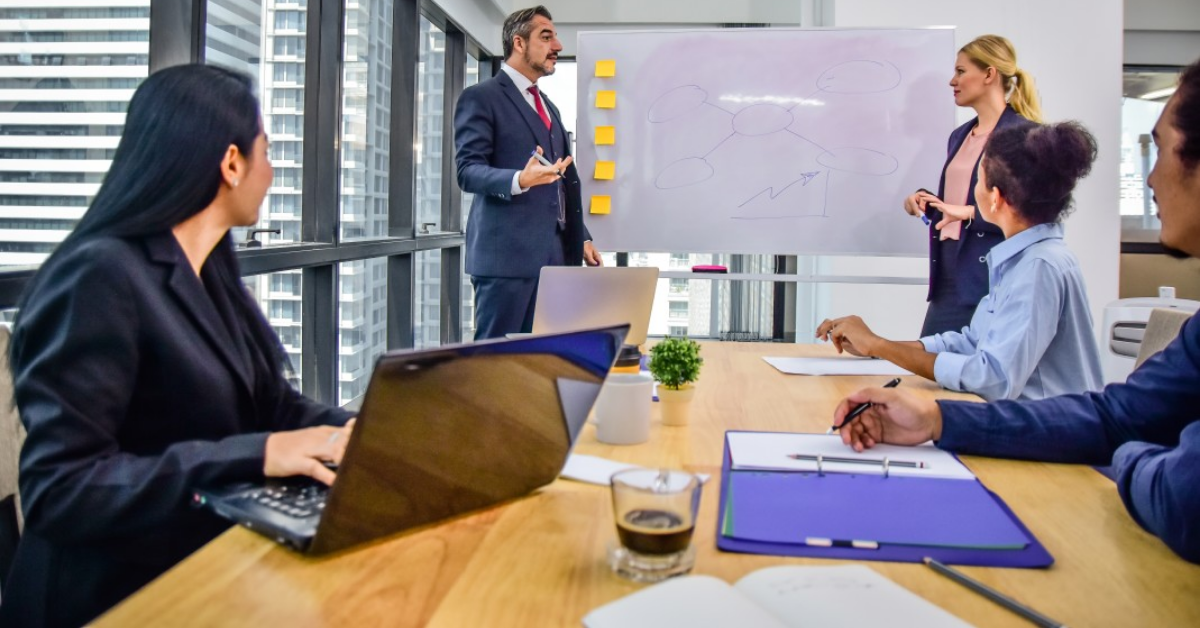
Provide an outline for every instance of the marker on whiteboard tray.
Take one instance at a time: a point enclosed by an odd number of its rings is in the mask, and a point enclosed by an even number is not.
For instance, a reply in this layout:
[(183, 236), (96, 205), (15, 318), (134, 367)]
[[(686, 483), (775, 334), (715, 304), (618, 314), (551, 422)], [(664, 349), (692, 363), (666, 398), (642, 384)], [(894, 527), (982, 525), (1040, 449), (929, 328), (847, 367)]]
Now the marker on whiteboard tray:
[[(546, 159), (544, 156), (535, 149), (535, 150), (531, 152), (531, 156), (536, 158), (538, 162), (545, 166), (550, 167), (554, 167), (554, 164)], [(555, 172), (560, 178), (564, 176), (559, 170), (555, 169)]]

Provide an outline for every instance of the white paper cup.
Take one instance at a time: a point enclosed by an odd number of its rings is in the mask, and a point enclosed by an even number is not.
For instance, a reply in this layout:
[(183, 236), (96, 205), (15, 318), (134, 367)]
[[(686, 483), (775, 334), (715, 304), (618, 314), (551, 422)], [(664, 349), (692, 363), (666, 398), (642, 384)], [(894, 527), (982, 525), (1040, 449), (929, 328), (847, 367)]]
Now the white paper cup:
[(653, 380), (649, 375), (617, 374), (610, 374), (607, 379), (597, 399), (595, 406), (595, 415), (597, 427), (597, 439), (602, 442), (617, 445), (628, 445), (642, 443), (649, 439)]

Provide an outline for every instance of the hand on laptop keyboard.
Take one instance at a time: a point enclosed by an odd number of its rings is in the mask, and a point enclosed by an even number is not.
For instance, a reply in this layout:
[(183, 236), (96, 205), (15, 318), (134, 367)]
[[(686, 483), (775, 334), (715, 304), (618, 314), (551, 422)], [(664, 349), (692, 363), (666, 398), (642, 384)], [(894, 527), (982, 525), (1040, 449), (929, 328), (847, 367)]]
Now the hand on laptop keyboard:
[(269, 477), (308, 476), (329, 486), (336, 478), (336, 474), (329, 466), (339, 464), (353, 430), (355, 419), (351, 419), (344, 427), (323, 426), (273, 433), (268, 436), (265, 453), (264, 474)]

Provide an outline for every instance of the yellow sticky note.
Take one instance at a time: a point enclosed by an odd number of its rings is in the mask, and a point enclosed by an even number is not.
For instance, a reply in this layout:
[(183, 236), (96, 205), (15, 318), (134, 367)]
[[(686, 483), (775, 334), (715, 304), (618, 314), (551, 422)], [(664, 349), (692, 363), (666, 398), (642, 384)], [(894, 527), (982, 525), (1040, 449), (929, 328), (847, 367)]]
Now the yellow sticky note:
[(606, 109), (612, 109), (616, 107), (616, 91), (597, 91), (595, 104), (597, 108)]
[(595, 165), (594, 178), (598, 180), (612, 180), (615, 175), (615, 162), (611, 161), (597, 161)]
[(611, 208), (611, 196), (597, 196), (595, 195), (591, 197), (590, 214), (610, 214)]
[(611, 126), (597, 126), (595, 129), (595, 145), (615, 145), (615, 127)]
[(603, 78), (614, 77), (616, 64), (615, 60), (597, 60), (595, 66), (595, 76)]

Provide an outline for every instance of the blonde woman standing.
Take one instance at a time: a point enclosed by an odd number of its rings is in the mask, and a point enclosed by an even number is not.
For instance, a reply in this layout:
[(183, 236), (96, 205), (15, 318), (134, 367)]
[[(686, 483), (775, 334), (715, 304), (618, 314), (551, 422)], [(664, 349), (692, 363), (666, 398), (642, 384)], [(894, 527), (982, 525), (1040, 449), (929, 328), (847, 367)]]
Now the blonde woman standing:
[(949, 331), (960, 331), (970, 323), (976, 307), (989, 290), (986, 254), (1005, 237), (996, 226), (981, 219), (974, 196), (979, 162), (988, 139), (994, 130), (1041, 122), (1041, 110), (1032, 77), (1018, 67), (1016, 52), (1011, 42), (999, 35), (984, 35), (963, 46), (958, 53), (950, 82), (956, 105), (973, 108), (978, 116), (953, 131), (949, 137), (947, 157), (936, 196), (923, 189), (913, 193), (904, 200), (904, 210), (914, 216), (926, 216), (930, 226), (930, 285), (928, 295), (929, 306), (921, 333), (922, 337)]

